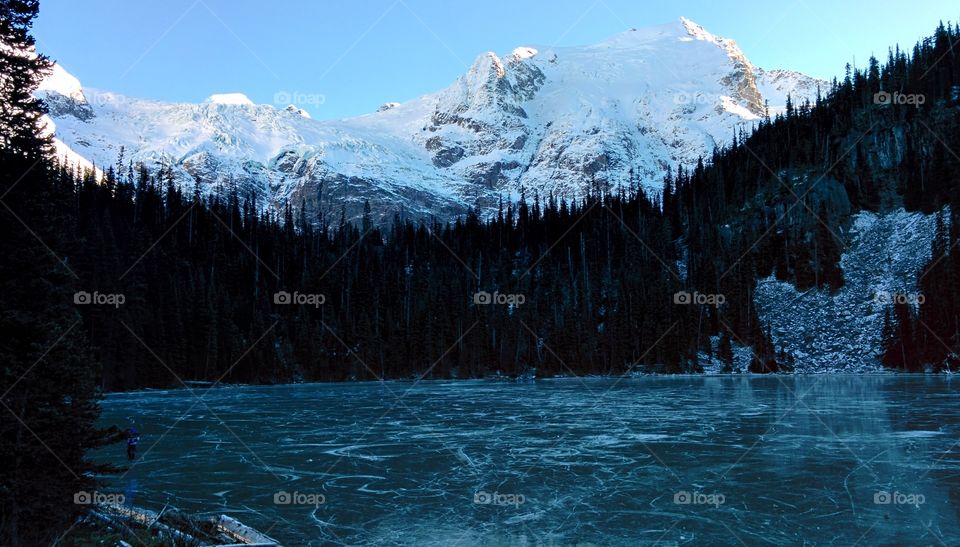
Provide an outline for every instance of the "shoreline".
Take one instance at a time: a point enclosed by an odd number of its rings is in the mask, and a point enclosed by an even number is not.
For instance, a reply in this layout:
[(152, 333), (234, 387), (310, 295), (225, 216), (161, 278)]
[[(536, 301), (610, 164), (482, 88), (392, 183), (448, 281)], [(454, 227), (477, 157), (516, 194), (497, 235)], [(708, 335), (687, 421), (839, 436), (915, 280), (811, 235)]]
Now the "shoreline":
[(634, 380), (648, 378), (746, 378), (756, 379), (765, 378), (835, 376), (862, 376), (947, 377), (951, 377), (955, 374), (949, 371), (939, 372), (909, 372), (887, 369), (858, 371), (783, 372), (765, 373), (740, 372), (730, 373), (699, 373), (608, 375), (556, 376), (540, 377), (530, 380), (522, 380), (490, 378), (439, 378), (421, 379), (399, 378), (360, 380), (289, 382), (266, 383), (219, 383), (208, 387), (180, 386), (160, 388), (148, 387), (125, 390), (103, 391), (104, 396), (124, 394), (155, 393), (187, 391), (199, 391), (205, 393), (211, 390), (238, 388), (257, 388), (303, 386), (332, 386), (374, 384), (394, 384), (403, 385), (444, 382), (449, 383), (482, 382), (494, 384), (516, 384), (521, 385), (542, 382), (559, 381)]

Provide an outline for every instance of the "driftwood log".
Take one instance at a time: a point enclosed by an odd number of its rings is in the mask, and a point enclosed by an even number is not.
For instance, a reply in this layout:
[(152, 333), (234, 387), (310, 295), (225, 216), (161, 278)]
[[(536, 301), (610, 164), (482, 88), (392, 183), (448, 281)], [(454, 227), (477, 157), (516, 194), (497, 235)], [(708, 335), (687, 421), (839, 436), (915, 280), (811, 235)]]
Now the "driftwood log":
[(144, 508), (115, 504), (100, 504), (91, 511), (91, 517), (115, 529), (131, 531), (138, 529), (155, 531), (159, 535), (173, 540), (175, 544), (193, 547), (229, 546), (281, 547), (278, 541), (230, 516), (222, 515), (203, 519), (196, 517), (178, 509), (166, 507), (159, 513)]

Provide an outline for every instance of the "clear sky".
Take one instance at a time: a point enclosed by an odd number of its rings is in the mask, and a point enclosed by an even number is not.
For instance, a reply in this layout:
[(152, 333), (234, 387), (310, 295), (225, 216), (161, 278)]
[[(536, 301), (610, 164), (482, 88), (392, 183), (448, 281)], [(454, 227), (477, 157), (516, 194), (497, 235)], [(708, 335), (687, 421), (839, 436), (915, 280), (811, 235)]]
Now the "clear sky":
[(754, 64), (766, 68), (789, 68), (827, 79), (842, 73), (845, 62), (855, 60), (861, 67), (872, 52), (883, 60), (889, 46), (897, 43), (911, 47), (919, 37), (931, 34), (939, 21), (960, 21), (960, 5), (954, 0), (783, 0), (722, 2), (715, 0), (506, 0), (465, 1), (445, 0), (278, 0), (268, 2), (244, 0), (41, 0), (41, 14), (34, 28), (40, 50), (57, 60), (86, 86), (138, 97), (198, 102), (215, 93), (242, 92), (258, 103), (274, 103), (276, 98), (300, 103), (315, 118), (335, 118), (371, 112), (384, 102), (407, 100), (449, 85), (482, 52), (508, 53), (517, 46), (568, 46), (594, 43), (627, 29), (671, 22), (683, 14), (717, 35), (735, 39)]

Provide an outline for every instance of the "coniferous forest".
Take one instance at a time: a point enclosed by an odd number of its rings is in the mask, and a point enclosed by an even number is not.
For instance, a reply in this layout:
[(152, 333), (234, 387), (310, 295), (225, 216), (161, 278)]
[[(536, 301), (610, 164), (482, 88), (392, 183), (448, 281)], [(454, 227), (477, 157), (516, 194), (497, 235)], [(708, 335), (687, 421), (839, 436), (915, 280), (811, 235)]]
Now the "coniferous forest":
[[(636, 188), (608, 189), (597, 183), (590, 195), (574, 200), (534, 195), (484, 216), (478, 211), (452, 224), (407, 221), (399, 211), (392, 219), (305, 218), (303, 208), (289, 206), (282, 216), (262, 213), (252, 197), (225, 195), (204, 198), (196, 191), (175, 188), (165, 171), (153, 173), (119, 159), (102, 180), (61, 167), (49, 166), (48, 183), (63, 204), (57, 229), (70, 239), (56, 250), (78, 290), (125, 296), (123, 305), (80, 306), (83, 332), (103, 369), (102, 387), (109, 390), (178, 385), (180, 380), (267, 382), (415, 377), (458, 378), (505, 374), (618, 374), (635, 369), (666, 372), (697, 372), (700, 358), (732, 343), (752, 347), (754, 372), (789, 370), (791, 358), (774, 346), (751, 301), (756, 279), (772, 275), (805, 288), (837, 289), (844, 283), (839, 263), (848, 217), (857, 210), (939, 211), (941, 219), (929, 273), (922, 276), (925, 303), (917, 309), (891, 309), (886, 364), (904, 370), (947, 365), (959, 342), (954, 247), (957, 237), (956, 204), (960, 142), (956, 57), (949, 48), (959, 30), (944, 25), (909, 54), (893, 49), (884, 65), (875, 62), (835, 83), (816, 104), (793, 105), (695, 166), (678, 166), (655, 198)], [(673, 298), (680, 291), (725, 295), (722, 305), (678, 305)], [(892, 92), (924, 95), (923, 105), (877, 104), (876, 93)], [(522, 304), (479, 304), (473, 299), (479, 291), (522, 296)], [(311, 303), (288, 305), (274, 301), (278, 292), (321, 297)], [(918, 317), (939, 333), (917, 326)]]
[[(503, 203), (496, 212), (476, 211), (453, 223), (411, 221), (400, 210), (391, 218), (348, 219), (336, 214), (308, 218), (295, 203), (279, 215), (264, 212), (250, 195), (222, 194), (206, 197), (192, 189), (175, 187), (164, 168), (154, 172), (120, 158), (100, 176), (58, 163), (40, 129), (43, 104), (31, 95), (50, 61), (21, 53), (32, 45), (29, 30), (38, 5), (35, 1), (0, 2), (0, 39), (16, 48), (0, 50), (0, 192), (2, 204), (0, 323), (3, 364), (3, 483), (0, 544), (40, 544), (75, 517), (76, 505), (61, 514), (40, 509), (64, 493), (83, 489), (91, 475), (66, 470), (104, 471), (84, 460), (86, 450), (114, 440), (115, 432), (95, 429), (96, 399), (103, 391), (180, 386), (183, 382), (262, 383), (400, 378), (474, 378), (495, 375), (616, 375), (634, 371), (676, 373), (699, 372), (702, 358), (716, 356), (733, 369), (732, 345), (752, 348), (751, 372), (790, 371), (792, 358), (775, 345), (752, 304), (757, 279), (773, 275), (803, 288), (837, 289), (845, 283), (839, 262), (850, 215), (858, 210), (885, 211), (898, 207), (940, 215), (931, 259), (922, 276), (923, 304), (891, 306), (885, 330), (884, 365), (903, 370), (956, 368), (960, 343), (960, 123), (960, 28), (945, 24), (910, 50), (891, 49), (887, 59), (847, 73), (813, 104), (794, 104), (696, 165), (678, 165), (655, 197), (635, 187), (610, 189), (597, 182), (587, 196), (526, 195), (519, 203)], [(920, 106), (877, 101), (878, 93), (922, 94)], [(686, 304), (677, 294), (724, 295), (722, 304)], [(45, 469), (46, 480), (26, 479), (26, 469)]]
[[(655, 198), (636, 188), (607, 189), (596, 183), (591, 194), (575, 200), (533, 195), (518, 204), (504, 203), (492, 216), (476, 212), (452, 224), (408, 221), (398, 212), (392, 219), (305, 218), (300, 207), (288, 206), (283, 216), (264, 213), (252, 197), (230, 194), (207, 197), (173, 185), (168, 172), (150, 172), (121, 158), (101, 178), (47, 161), (33, 168), (46, 187), (10, 181), (7, 202), (27, 226), (10, 217), (15, 241), (54, 242), (44, 252), (77, 292), (124, 295), (122, 305), (73, 306), (83, 317), (76, 329), (101, 367), (100, 387), (111, 390), (179, 385), (179, 381), (269, 382), (417, 377), (481, 377), (493, 374), (619, 374), (636, 367), (665, 372), (697, 372), (699, 355), (712, 355), (718, 337), (754, 348), (754, 371), (779, 370), (791, 361), (775, 348), (751, 305), (755, 279), (773, 274), (802, 288), (838, 289), (844, 283), (839, 261), (846, 221), (852, 212), (900, 207), (942, 215), (929, 275), (923, 275), (925, 302), (919, 309), (890, 309), (888, 365), (902, 369), (943, 362), (958, 340), (953, 245), (957, 239), (956, 207), (941, 209), (957, 199), (958, 148), (956, 58), (949, 49), (958, 29), (942, 26), (909, 54), (894, 49), (885, 64), (851, 72), (814, 104), (793, 105), (695, 166), (678, 166)], [(925, 95), (924, 105), (876, 104), (875, 94), (888, 90)], [(723, 305), (677, 305), (673, 296), (680, 291), (725, 295)], [(473, 299), (479, 291), (522, 297), (522, 304), (479, 304)], [(12, 200), (43, 196), (38, 222)], [(292, 295), (321, 295), (310, 303), (286, 305), (275, 300), (281, 290)], [(57, 238), (34, 238), (25, 227), (46, 226)], [(913, 324), (918, 314), (942, 331), (931, 334)]]

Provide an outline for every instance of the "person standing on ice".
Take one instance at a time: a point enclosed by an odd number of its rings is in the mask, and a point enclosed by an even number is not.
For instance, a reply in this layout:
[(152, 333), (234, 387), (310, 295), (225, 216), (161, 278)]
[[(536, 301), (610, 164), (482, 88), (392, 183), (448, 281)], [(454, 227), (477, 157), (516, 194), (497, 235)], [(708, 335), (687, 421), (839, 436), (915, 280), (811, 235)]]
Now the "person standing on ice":
[(127, 454), (128, 460), (134, 460), (136, 456), (136, 448), (139, 442), (139, 434), (135, 427), (131, 427), (127, 433)]

